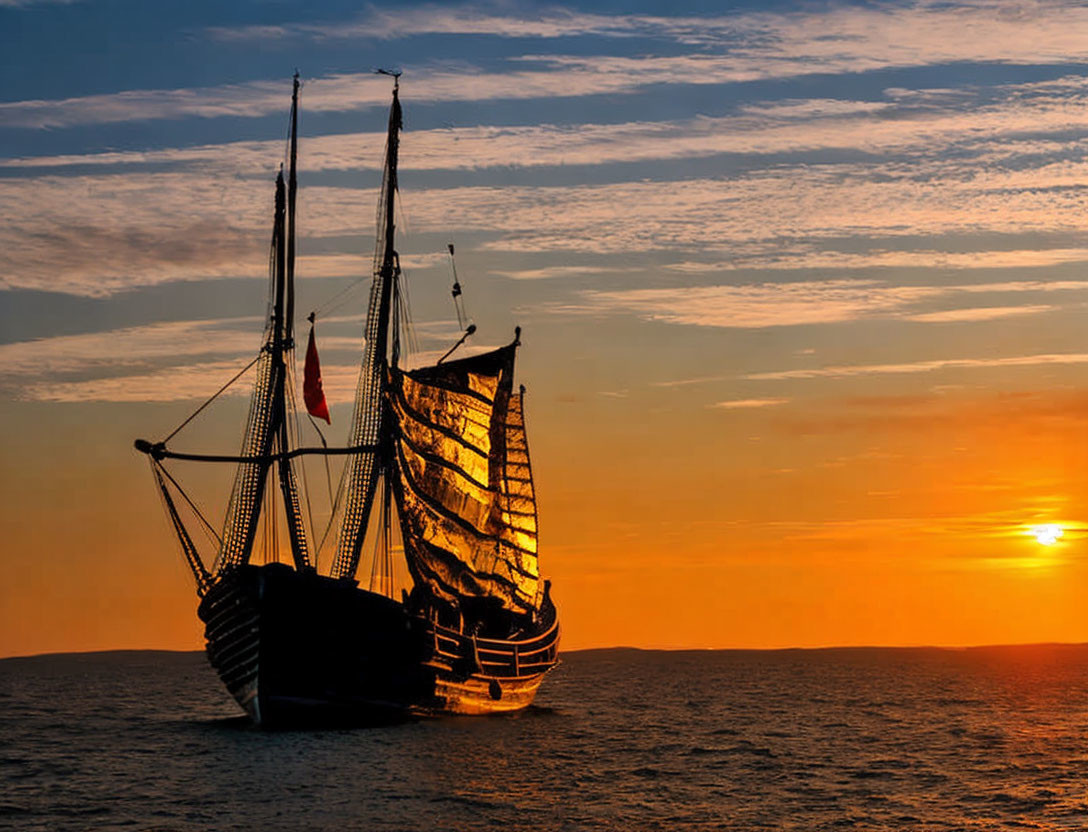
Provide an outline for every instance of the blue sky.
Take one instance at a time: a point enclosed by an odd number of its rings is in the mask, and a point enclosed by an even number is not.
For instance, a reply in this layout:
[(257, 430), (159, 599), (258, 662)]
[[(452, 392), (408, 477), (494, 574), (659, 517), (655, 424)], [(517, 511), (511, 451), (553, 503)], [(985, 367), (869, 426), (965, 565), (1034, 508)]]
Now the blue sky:
[[(44, 2), (0, 0), (0, 52), (6, 82), (0, 101), (0, 405), (20, 436), (3, 449), (6, 466), (44, 466), (39, 488), (18, 488), (7, 506), (24, 545), (70, 548), (72, 541), (41, 534), (40, 518), (83, 484), (63, 477), (66, 456), (92, 445), (110, 484), (145, 477), (123, 444), (131, 433), (162, 434), (245, 363), (261, 335), (273, 176), (283, 156), (292, 71), (302, 72), (300, 308), (316, 310), (335, 425), (345, 423), (356, 371), (389, 85), (375, 67), (403, 69), (402, 229), (420, 356), (435, 356), (456, 338), (444, 245), (455, 241), (468, 310), (480, 328), (475, 349), (503, 343), (520, 323), (545, 533), (558, 573), (606, 575), (637, 593), (656, 562), (647, 552), (668, 548), (690, 566), (729, 535), (765, 553), (790, 549), (816, 529), (849, 527), (879, 562), (887, 530), (941, 527), (963, 545), (940, 563), (989, 563), (991, 539), (1033, 521), (1081, 522), (1056, 471), (1011, 474), (990, 466), (993, 440), (941, 434), (969, 418), (1041, 425), (1056, 412), (1080, 425), (1088, 246), (1085, 234), (1088, 8), (1056, 1), (730, 4), (461, 4)], [(919, 452), (939, 470), (963, 469), (954, 449), (967, 447), (979, 489), (1014, 480), (992, 506), (930, 497), (910, 473)], [(161, 529), (143, 524), (113, 565), (127, 575), (142, 546), (173, 556)], [(722, 581), (740, 581), (758, 563), (730, 553), (715, 567)], [(638, 540), (641, 567), (617, 565), (617, 540)], [(904, 438), (907, 424), (935, 432), (925, 453)], [(154, 500), (126, 490), (117, 503), (140, 515)], [(227, 418), (206, 437), (227, 446), (237, 441)], [(780, 518), (770, 508), (785, 498), (794, 510)], [(893, 638), (872, 621), (872, 640)], [(749, 506), (738, 490), (763, 495)]]
[[(443, 280), (445, 238), (460, 242), (467, 276), (488, 286), (476, 303), (504, 300), (542, 314), (622, 317), (733, 329), (849, 321), (976, 322), (1049, 313), (1082, 287), (1066, 279), (1084, 257), (1078, 212), (1085, 79), (1075, 64), (1082, 11), (1073, 6), (1002, 3), (778, 6), (699, 15), (675, 6), (630, 10), (520, 5), (306, 7), (278, 3), (162, 5), (79, 2), (7, 4), (5, 58), (12, 80), (3, 109), (1, 181), (6, 194), (6, 330), (14, 340), (90, 330), (95, 319), (132, 324), (177, 319), (187, 326), (201, 305), (245, 317), (267, 225), (269, 177), (282, 155), (287, 77), (296, 65), (303, 71), (303, 275), (317, 299), (360, 276), (389, 84), (372, 69), (391, 65), (405, 70), (406, 133), (404, 163), (405, 252), (423, 280)], [(204, 283), (205, 301), (182, 283)]]

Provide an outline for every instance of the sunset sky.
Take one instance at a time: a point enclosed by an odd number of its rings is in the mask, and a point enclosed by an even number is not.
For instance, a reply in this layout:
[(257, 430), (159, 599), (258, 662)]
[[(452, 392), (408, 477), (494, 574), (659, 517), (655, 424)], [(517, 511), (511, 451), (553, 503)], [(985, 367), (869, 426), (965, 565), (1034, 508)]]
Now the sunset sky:
[[(500, 345), (523, 327), (520, 363), (541, 520), (541, 563), (561, 612), (565, 646), (733, 647), (1088, 641), (1088, 7), (1067, 2), (733, 3), (710, 15), (699, 2), (412, 4), (0, 0), (0, 415), (3, 470), (0, 655), (116, 648), (200, 648), (195, 593), (134, 437), (162, 438), (255, 355), (263, 327), (274, 176), (283, 159), (292, 72), (302, 73), (299, 311), (315, 310), (335, 443), (345, 439), (367, 296), (390, 82), (375, 67), (402, 69), (401, 244), (421, 355), (433, 357), (457, 339), (445, 245), (453, 241), (476, 349)], [(171, 445), (230, 453), (239, 446), (249, 387), (244, 383)], [(232, 472), (174, 468), (219, 522)], [(1064, 531), (1054, 545), (1041, 545), (1029, 529), (1053, 523)], [(310, 486), (324, 490), (324, 470), (314, 464)]]

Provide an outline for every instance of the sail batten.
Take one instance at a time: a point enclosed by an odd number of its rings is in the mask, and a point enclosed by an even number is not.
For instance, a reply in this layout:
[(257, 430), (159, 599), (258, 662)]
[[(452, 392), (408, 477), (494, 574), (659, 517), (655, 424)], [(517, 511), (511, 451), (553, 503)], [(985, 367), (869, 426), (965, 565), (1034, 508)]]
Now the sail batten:
[[(420, 508), (447, 522), (447, 535), (451, 532), (453, 526), (459, 527), (460, 531), (477, 539), (496, 546), (507, 546), (519, 550), (522, 554), (535, 556), (535, 541), (520, 540), (517, 536), (519, 530), (505, 524), (496, 531), (490, 531), (473, 521), (471, 511), (467, 511), (463, 506), (458, 509), (451, 508), (444, 502), (427, 495), (426, 491), (431, 490), (429, 482), (415, 475), (402, 456), (400, 459), (403, 482), (408, 486), (409, 496), (405, 498), (416, 503), (409, 507), (418, 514)], [(518, 563), (512, 563), (513, 567), (520, 570)], [(524, 571), (528, 575), (536, 574)]]
[(420, 383), (410, 375), (404, 375), (402, 383), (394, 393), (400, 403), (419, 423), (442, 433), (449, 438), (475, 451), (486, 458), (491, 451), (492, 416), (496, 401), (468, 394), (465, 390), (460, 390), (439, 384)]
[(415, 472), (417, 480), (429, 475), (441, 477), (455, 492), (476, 496), (482, 500), (487, 499), (486, 494), (488, 486), (473, 477), (469, 470), (442, 456), (437, 452), (422, 450), (406, 433), (402, 435), (403, 447), (408, 467)]

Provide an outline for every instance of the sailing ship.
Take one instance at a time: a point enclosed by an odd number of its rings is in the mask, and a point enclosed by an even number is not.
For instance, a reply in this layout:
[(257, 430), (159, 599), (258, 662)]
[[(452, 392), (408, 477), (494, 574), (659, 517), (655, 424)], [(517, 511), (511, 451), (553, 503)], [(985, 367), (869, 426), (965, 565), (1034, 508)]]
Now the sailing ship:
[[(136, 440), (136, 448), (148, 456), (165, 509), (196, 582), (208, 658), (232, 696), (257, 724), (267, 727), (305, 723), (359, 723), (410, 715), (507, 713), (530, 705), (545, 675), (557, 665), (559, 625), (548, 582), (540, 577), (537, 556), (537, 511), (524, 422), (524, 388), (513, 384), (520, 329), (510, 344), (486, 353), (448, 360), (474, 326), (436, 364), (415, 369), (402, 368), (400, 323), (405, 303), (394, 223), (401, 113), (398, 72), (394, 76), (380, 201), (375, 263), (364, 332), (362, 361), (349, 437), (344, 447), (302, 446), (293, 403), (295, 226), (299, 78), (295, 76), (291, 107), (288, 170), (277, 175), (270, 264), (271, 302), (263, 343), (255, 360), (256, 376), (240, 454), (229, 456), (175, 451), (167, 445), (177, 431), (161, 441)], [(307, 527), (297, 466), (304, 455), (344, 456), (343, 470), (329, 525), (336, 547), (321, 572), (313, 528)], [(172, 459), (228, 463), (237, 467), (221, 533), (209, 523), (165, 466)], [(251, 563), (259, 528), (267, 536), (285, 527), (291, 562)], [(312, 329), (304, 394), (310, 412), (328, 417), (319, 379), (310, 376), (317, 364)], [(195, 518), (211, 533), (217, 552), (209, 568), (189, 529)], [(365, 589), (356, 577), (367, 538), (377, 538), (371, 580)], [(412, 586), (394, 597), (394, 556), (402, 557)]]

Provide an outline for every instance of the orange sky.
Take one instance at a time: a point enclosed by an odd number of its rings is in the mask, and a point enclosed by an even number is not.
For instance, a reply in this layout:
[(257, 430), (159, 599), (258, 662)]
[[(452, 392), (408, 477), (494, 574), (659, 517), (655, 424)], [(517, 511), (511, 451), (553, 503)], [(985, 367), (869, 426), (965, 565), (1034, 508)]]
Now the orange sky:
[[(986, 2), (740, 6), (717, 15), (647, 3), (620, 15), (586, 4), (547, 11), (467, 5), (352, 16), (319, 3), (309, 20), (285, 20), (278, 6), (258, 3), (240, 18), (196, 7), (112, 44), (108, 72), (89, 78), (84, 67), (119, 12), (64, 3), (0, 7), (0, 31), (26, 31), (6, 52), (16, 72), (0, 110), (0, 399), (4, 581), (0, 583), (0, 655), (123, 648), (200, 648), (195, 593), (133, 438), (160, 439), (250, 359), (261, 338), (273, 178), (282, 157), (290, 66), (303, 68), (298, 309), (315, 309), (335, 444), (345, 434), (359, 356), (389, 84), (358, 65), (400, 65), (405, 113), (399, 239), (414, 312), (417, 360), (434, 359), (456, 339), (445, 245), (453, 240), (477, 350), (507, 342), (523, 326), (518, 379), (528, 386), (527, 417), (540, 511), (542, 572), (553, 581), (567, 649), (618, 645), (704, 648), (1088, 641), (1084, 614), (1088, 424), (1088, 211), (1088, 10), (1057, 2)], [(247, 399), (232, 395), (176, 439), (177, 449), (237, 449)], [(218, 523), (231, 473), (176, 469)], [(1043, 547), (1027, 531), (1036, 524), (1061, 524), (1062, 539)], [(320, 493), (325, 472), (309, 468)]]
[[(1078, 496), (1085, 490), (1083, 443), (1077, 445), (1088, 415), (1086, 394), (983, 394), (826, 400), (817, 408), (768, 419), (756, 409), (725, 414), (704, 410), (694, 414), (690, 430), (713, 438), (703, 450), (674, 448), (685, 440), (621, 418), (611, 401), (601, 414), (572, 402), (533, 404), (532, 423), (543, 532), (542, 562), (561, 606), (567, 649), (608, 645), (655, 647), (770, 647), (845, 644), (963, 644), (1088, 639), (1081, 609), (1085, 570)], [(192, 584), (161, 515), (143, 460), (124, 446), (134, 427), (115, 406), (78, 405), (47, 441), (29, 443), (5, 461), (24, 484), (3, 506), (12, 551), (27, 554), (9, 561), (0, 652), (7, 654), (138, 647), (197, 649), (201, 643)], [(1067, 532), (1055, 546), (1038, 545), (1026, 526), (1060, 522)], [(32, 434), (36, 405), (10, 407), (6, 425)], [(579, 440), (562, 429), (569, 416), (589, 428)], [(99, 441), (89, 446), (76, 425), (90, 422)]]

